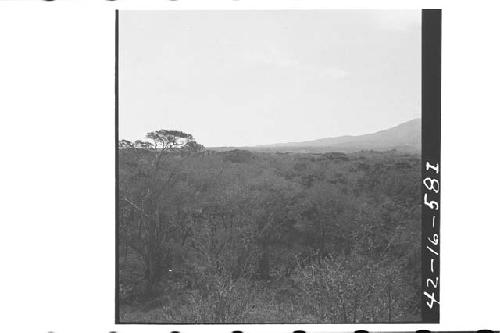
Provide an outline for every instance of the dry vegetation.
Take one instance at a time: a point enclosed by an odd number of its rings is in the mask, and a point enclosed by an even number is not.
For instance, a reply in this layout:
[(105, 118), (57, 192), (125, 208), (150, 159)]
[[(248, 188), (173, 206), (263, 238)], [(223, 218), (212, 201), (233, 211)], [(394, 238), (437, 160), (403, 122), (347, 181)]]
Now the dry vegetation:
[(393, 151), (381, 153), (376, 152), (307, 154), (257, 153), (240, 150), (221, 152), (208, 151), (198, 144), (190, 144), (183, 148), (175, 148), (171, 137), (166, 141), (156, 140), (157, 148), (123, 143), (119, 152), (119, 291), (121, 322), (210, 323), (270, 323), (274, 322), (333, 323), (420, 321), (420, 157)]

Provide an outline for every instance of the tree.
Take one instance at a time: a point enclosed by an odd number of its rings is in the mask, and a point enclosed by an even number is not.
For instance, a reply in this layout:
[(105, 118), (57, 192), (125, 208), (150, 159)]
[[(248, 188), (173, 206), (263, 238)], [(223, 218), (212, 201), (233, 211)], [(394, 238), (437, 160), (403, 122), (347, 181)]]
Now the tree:
[(200, 152), (205, 150), (205, 147), (202, 145), (193, 140), (186, 143), (182, 148), (184, 151), (193, 152)]
[(167, 130), (161, 129), (163, 130), (159, 130), (147, 133), (146, 138), (152, 140), (154, 144), (154, 148), (158, 149), (159, 148), (164, 150), (166, 149), (179, 148), (185, 145), (191, 141), (193, 141), (193, 135), (185, 133), (181, 131), (173, 130)]
[(150, 149), (152, 148), (152, 144), (149, 142), (140, 140), (136, 140), (133, 145), (135, 148), (144, 149)]
[(120, 140), (118, 144), (119, 149), (126, 149), (133, 148), (134, 146), (134, 145), (131, 141), (125, 140)]
[[(176, 151), (199, 151), (205, 148), (201, 145), (195, 142), (192, 135), (181, 131), (169, 130), (160, 130), (147, 133), (146, 138), (152, 141), (136, 140), (133, 145), (136, 149), (146, 150), (145, 154), (138, 155), (132, 151), (133, 157), (136, 163), (137, 167), (132, 174), (128, 175), (130, 180), (139, 179), (137, 185), (129, 191), (125, 188), (121, 192), (121, 202), (136, 211), (138, 230), (137, 240), (134, 244), (136, 250), (144, 260), (144, 277), (147, 283), (146, 292), (150, 293), (161, 277), (164, 267), (171, 259), (169, 242), (171, 238), (168, 234), (173, 231), (168, 225), (169, 219), (165, 217), (164, 210), (173, 207), (163, 207), (169, 203), (165, 198), (168, 193), (182, 177), (183, 162), (189, 155), (182, 158), (168, 158), (170, 153)], [(131, 143), (125, 140), (121, 145), (129, 147)]]

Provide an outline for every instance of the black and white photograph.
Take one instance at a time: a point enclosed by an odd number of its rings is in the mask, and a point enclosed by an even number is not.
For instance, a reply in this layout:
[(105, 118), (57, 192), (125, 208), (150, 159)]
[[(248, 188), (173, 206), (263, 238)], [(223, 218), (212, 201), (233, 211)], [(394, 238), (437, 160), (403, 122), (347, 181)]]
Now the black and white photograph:
[(121, 11), (117, 13), (118, 158), (117, 163), (117, 323), (401, 323), (422, 321), (422, 191), (421, 10), (323, 10), (277, 11)]
[(499, 1), (295, 0), (0, 0), (0, 111), (1, 160), (0, 307), (2, 332), (218, 333), (437, 332), (499, 332), (500, 267), (498, 201), (500, 155), (496, 146), (500, 142), (498, 89), (500, 74)]

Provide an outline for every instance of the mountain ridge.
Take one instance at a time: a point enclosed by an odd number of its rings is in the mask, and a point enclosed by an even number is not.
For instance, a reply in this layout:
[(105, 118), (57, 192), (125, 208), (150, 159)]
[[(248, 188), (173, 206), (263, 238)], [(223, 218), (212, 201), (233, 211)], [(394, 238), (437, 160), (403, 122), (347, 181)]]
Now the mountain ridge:
[(336, 137), (322, 138), (313, 140), (262, 145), (241, 147), (216, 147), (211, 149), (218, 150), (243, 149), (251, 151), (276, 152), (311, 152), (318, 153), (335, 151), (344, 152), (351, 152), (365, 150), (385, 151), (394, 149), (406, 152), (420, 152), (421, 148), (421, 119), (417, 118), (399, 124), (395, 126), (375, 132), (361, 135), (345, 135)]

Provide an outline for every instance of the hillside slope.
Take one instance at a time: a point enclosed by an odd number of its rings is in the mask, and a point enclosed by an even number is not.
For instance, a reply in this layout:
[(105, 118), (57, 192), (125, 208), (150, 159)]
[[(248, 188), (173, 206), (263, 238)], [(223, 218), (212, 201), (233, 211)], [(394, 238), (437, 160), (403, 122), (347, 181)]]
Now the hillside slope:
[[(249, 147), (239, 147), (237, 148), (253, 151), (280, 152), (301, 152), (305, 153), (309, 152), (318, 153), (335, 151), (344, 152), (350, 152), (366, 150), (384, 151), (394, 149), (405, 152), (409, 152), (416, 153), (421, 151), (421, 119), (414, 119), (390, 128), (373, 133), (363, 135), (355, 136), (350, 135), (330, 138), (325, 138), (309, 141), (282, 143)], [(224, 150), (235, 149), (228, 147), (223, 147), (219, 148), (212, 148), (215, 150)]]

